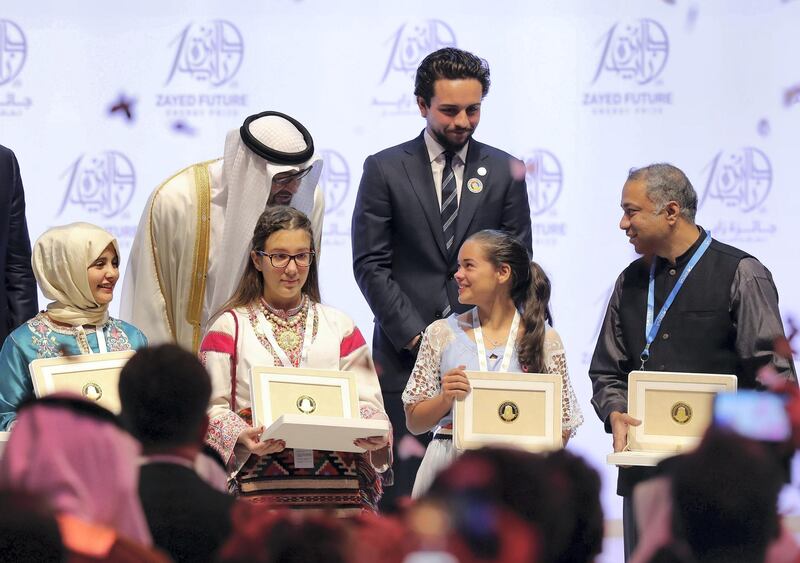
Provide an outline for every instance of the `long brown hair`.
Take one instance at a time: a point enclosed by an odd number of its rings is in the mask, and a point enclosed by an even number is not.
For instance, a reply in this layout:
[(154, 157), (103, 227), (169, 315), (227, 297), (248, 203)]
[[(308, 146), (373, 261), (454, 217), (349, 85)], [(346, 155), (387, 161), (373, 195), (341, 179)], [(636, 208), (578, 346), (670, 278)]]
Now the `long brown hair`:
[[(270, 206), (260, 216), (255, 227), (250, 250), (263, 250), (267, 239), (276, 232), (283, 230), (294, 230), (298, 229), (306, 231), (309, 236), (311, 250), (315, 251), (312, 226), (308, 217), (302, 212), (287, 206)], [(230, 300), (222, 307), (222, 311), (233, 308), (246, 306), (256, 301), (263, 295), (264, 287), (262, 273), (256, 269), (252, 260), (248, 254), (247, 265), (236, 290)], [(313, 301), (317, 303), (321, 301), (319, 286), (318, 270), (315, 256), (310, 265), (307, 279), (301, 290)]]
[(511, 268), (511, 284), (510, 295), (524, 323), (524, 332), (518, 339), (516, 344), (517, 354), (520, 364), (529, 372), (534, 373), (543, 372), (545, 368), (544, 351), (544, 339), (547, 322), (553, 323), (549, 307), (551, 288), (549, 279), (538, 263), (530, 261), (526, 250), (518, 240), (506, 233), (496, 230), (482, 230), (470, 236), (468, 240), (476, 242), (482, 247), (486, 258), (496, 267), (506, 264)]

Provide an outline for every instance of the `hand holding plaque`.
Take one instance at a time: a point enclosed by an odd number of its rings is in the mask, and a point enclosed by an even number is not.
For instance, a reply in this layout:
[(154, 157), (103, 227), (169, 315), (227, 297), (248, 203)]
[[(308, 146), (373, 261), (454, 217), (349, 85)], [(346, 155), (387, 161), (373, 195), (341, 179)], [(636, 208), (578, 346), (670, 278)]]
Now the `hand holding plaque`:
[(242, 431), (237, 439), (237, 443), (243, 445), (251, 453), (260, 456), (277, 453), (285, 449), (286, 445), (283, 440), (274, 440), (270, 439), (265, 441), (261, 441), (261, 436), (264, 431), (264, 427), (260, 426), (255, 428), (251, 427)]
[(357, 439), (354, 441), (354, 445), (368, 451), (376, 451), (386, 447), (389, 443), (388, 434), (383, 436), (374, 436), (361, 439)]
[(628, 434), (630, 426), (637, 426), (641, 425), (641, 421), (625, 413), (614, 411), (609, 416), (610, 424), (612, 429), (613, 443), (613, 448), (614, 452), (621, 452), (626, 449), (628, 442)]
[(460, 400), (465, 398), (471, 389), (469, 381), (465, 371), (466, 365), (461, 365), (446, 372), (442, 378), (442, 395), (449, 404), (452, 404), (454, 400)]

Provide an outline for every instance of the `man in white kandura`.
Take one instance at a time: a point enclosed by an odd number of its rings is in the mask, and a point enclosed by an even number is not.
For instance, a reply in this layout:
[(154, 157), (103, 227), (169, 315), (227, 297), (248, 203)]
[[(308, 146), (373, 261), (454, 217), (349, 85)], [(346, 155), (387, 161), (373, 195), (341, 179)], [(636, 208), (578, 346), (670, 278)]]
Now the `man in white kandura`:
[(232, 295), (245, 267), (249, 241), (258, 218), (267, 206), (289, 205), (307, 214), (312, 222), (316, 248), (320, 249), (325, 196), (318, 184), (324, 162), (314, 152), (313, 140), (307, 129), (294, 118), (278, 112), (268, 111), (247, 117), (242, 127), (228, 132), (223, 158), (189, 166), (168, 179), (153, 192), (142, 215), (133, 244), (123, 286), (120, 317), (135, 324), (146, 334), (151, 344), (174, 342), (197, 353), (202, 335), (211, 319)]

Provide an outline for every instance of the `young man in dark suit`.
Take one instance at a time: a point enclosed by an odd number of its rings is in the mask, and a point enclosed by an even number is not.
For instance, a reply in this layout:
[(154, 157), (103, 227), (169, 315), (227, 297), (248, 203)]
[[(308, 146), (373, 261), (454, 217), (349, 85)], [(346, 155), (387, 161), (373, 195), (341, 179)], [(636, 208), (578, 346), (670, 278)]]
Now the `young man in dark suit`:
[(0, 145), (0, 275), (2, 279), (0, 286), (0, 345), (14, 328), (36, 315), (38, 308), (36, 283), (31, 266), (31, 249), (25, 214), (25, 202), (22, 182), (19, 167), (14, 153), (9, 149)]
[[(394, 428), (394, 448), (407, 433), (401, 396), (413, 366), (421, 333), (432, 321), (467, 309), (459, 304), (455, 279), (458, 249), (468, 236), (483, 229), (500, 229), (514, 234), (531, 253), (531, 224), (523, 163), (506, 153), (471, 138), (480, 120), (482, 102), (490, 86), (488, 63), (469, 52), (447, 47), (426, 56), (417, 70), (414, 94), (427, 127), (417, 138), (367, 157), (352, 219), (352, 241), (355, 279), (375, 315), (373, 353), (387, 410)], [(418, 463), (394, 457), (395, 486), (386, 490), (383, 506), (388, 509), (396, 498), (410, 492)]]
[(140, 350), (126, 364), (120, 376), (119, 386), (122, 424), (142, 443), (145, 459), (141, 469), (139, 494), (155, 545), (165, 550), (177, 562), (213, 561), (215, 553), (227, 538), (231, 530), (230, 511), (236, 500), (206, 483), (195, 471), (196, 460), (202, 449), (208, 425), (207, 408), (211, 392), (210, 378), (198, 358), (176, 345), (168, 344)]

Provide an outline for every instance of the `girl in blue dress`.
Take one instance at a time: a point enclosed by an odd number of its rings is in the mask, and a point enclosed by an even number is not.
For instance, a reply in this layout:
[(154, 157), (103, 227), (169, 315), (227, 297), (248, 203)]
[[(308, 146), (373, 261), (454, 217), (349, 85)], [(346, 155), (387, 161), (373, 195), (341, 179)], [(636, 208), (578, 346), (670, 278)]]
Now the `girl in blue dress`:
[(0, 351), (0, 430), (8, 430), (15, 420), (17, 407), (24, 398), (34, 393), (29, 368), (30, 362), (35, 359), (139, 349), (147, 345), (146, 337), (132, 325), (109, 316), (108, 310), (119, 275), (119, 249), (116, 239), (109, 233), (99, 227), (86, 223), (75, 223), (47, 230), (36, 242), (33, 249), (32, 263), (34, 274), (42, 293), (51, 300), (46, 309), (9, 334)]
[(500, 231), (485, 230), (472, 235), (460, 248), (456, 275), (460, 303), (474, 305), (474, 309), (433, 322), (425, 331), (415, 365), (403, 395), (407, 425), (412, 433), (434, 432), (415, 480), (412, 497), (417, 498), (427, 491), (438, 472), (454, 459), (451, 410), (454, 400), (465, 397), (471, 389), (465, 371), (497, 371), (559, 374), (562, 378), (562, 426), (564, 444), (575, 432), (583, 418), (568, 376), (565, 351), (559, 335), (549, 324), (550, 282), (540, 267), (529, 260), (526, 250), (516, 239)]

